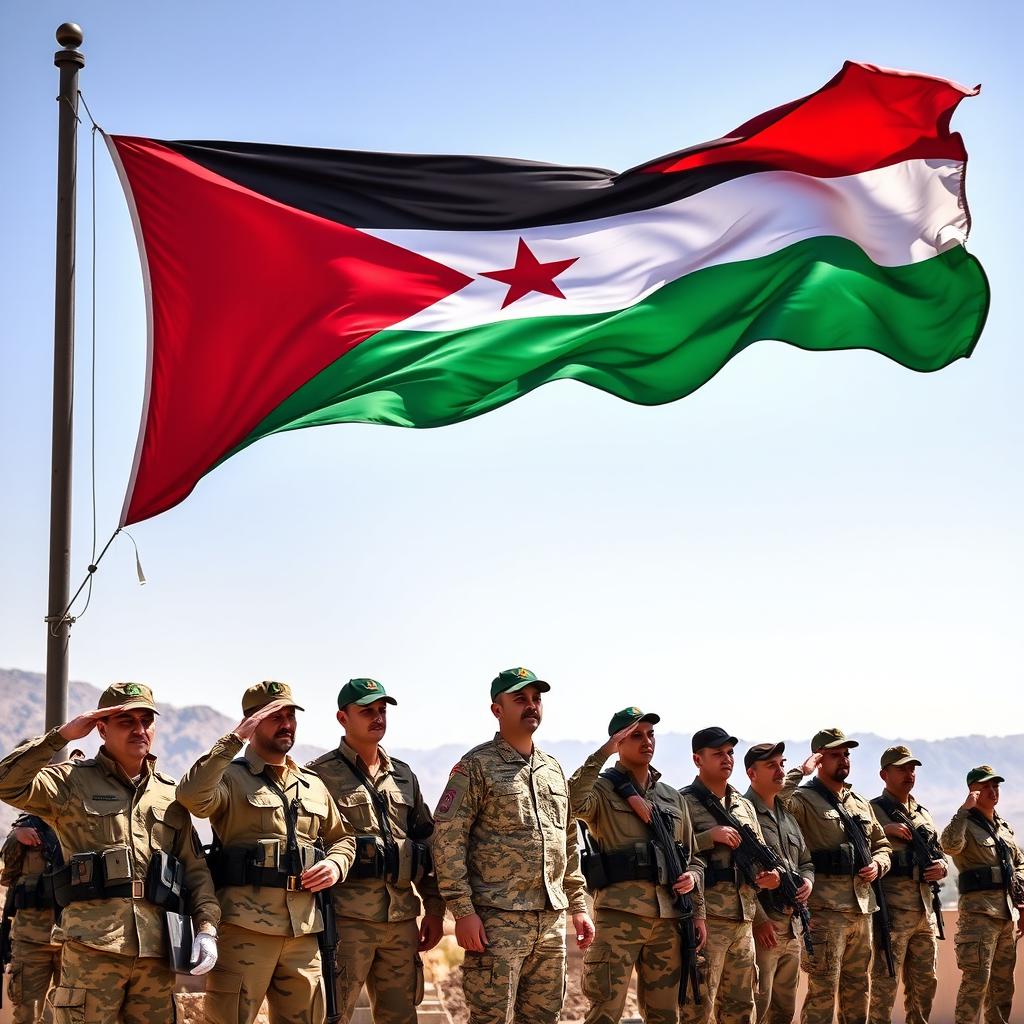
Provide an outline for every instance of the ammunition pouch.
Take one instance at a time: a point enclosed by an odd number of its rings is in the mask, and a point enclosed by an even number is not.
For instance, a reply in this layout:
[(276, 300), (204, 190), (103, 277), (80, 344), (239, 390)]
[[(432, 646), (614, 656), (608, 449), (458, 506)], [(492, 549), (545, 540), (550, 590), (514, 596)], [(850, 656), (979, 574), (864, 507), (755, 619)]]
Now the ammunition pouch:
[(385, 877), (385, 859), (383, 845), (375, 835), (356, 836), (356, 855), (348, 877), (356, 879), (373, 879)]
[(850, 844), (844, 844), (835, 850), (820, 850), (812, 851), (812, 860), (816, 874), (836, 876), (852, 876), (857, 874), (858, 869)]
[(35, 883), (30, 883), (23, 881), (18, 882), (13, 888), (12, 904), (15, 911), (25, 909), (54, 909), (55, 905), (52, 888), (48, 876), (40, 875)]
[(158, 907), (180, 912), (187, 901), (187, 891), (184, 886), (184, 865), (172, 856), (155, 851), (145, 881), (132, 878), (129, 854), (126, 847), (112, 847), (102, 851), (73, 854), (66, 864), (44, 877), (51, 886), (56, 907), (63, 908), (75, 902), (120, 898), (145, 899)]
[(593, 892), (621, 882), (643, 880), (658, 883), (665, 872), (664, 861), (651, 843), (637, 843), (629, 849), (606, 852), (596, 850), (581, 852), (581, 866), (588, 889)]
[(429, 844), (417, 841), (410, 840), (412, 848), (412, 863), (411, 880), (415, 883), (419, 883), (427, 876), (433, 873), (434, 869), (432, 850)]
[(999, 890), (1006, 891), (1007, 887), (1002, 868), (997, 866), (969, 869), (960, 873), (958, 880), (958, 890), (962, 894), (980, 891)]
[(298, 872), (289, 874), (280, 863), (279, 856), (273, 853), (270, 844), (259, 844), (255, 846), (235, 846), (218, 848), (207, 853), (207, 860), (216, 889), (231, 886), (251, 886), (257, 889), (263, 887), (298, 891), (302, 889), (300, 878), (301, 873), (316, 862), (317, 854), (312, 847), (300, 847)]
[(356, 856), (348, 877), (355, 879), (384, 879), (393, 884), (417, 883), (433, 871), (433, 860), (430, 845), (409, 839), (401, 839), (386, 845), (377, 835), (356, 836)]

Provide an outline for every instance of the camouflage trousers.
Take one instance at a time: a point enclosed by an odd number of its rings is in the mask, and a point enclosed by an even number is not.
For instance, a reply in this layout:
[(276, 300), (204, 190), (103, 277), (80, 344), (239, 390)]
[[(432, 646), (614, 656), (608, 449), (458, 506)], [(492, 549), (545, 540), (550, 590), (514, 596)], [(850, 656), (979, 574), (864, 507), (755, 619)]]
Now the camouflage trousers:
[(582, 991), (591, 1004), (584, 1024), (616, 1024), (620, 1021), (634, 967), (638, 976), (637, 994), (641, 1015), (648, 1024), (675, 1024), (678, 1020), (678, 994), (681, 966), (681, 939), (677, 919), (653, 918), (611, 909), (597, 911), (595, 940), (585, 954), (582, 975)]
[(755, 994), (756, 1020), (759, 1024), (791, 1024), (795, 1013), (802, 939), (791, 934), (791, 925), (788, 918), (769, 917), (775, 931), (777, 945), (769, 949), (755, 942), (755, 952), (757, 969)]
[(42, 1005), (52, 982), (59, 978), (61, 945), (13, 938), (7, 993), (13, 1009), (12, 1024), (32, 1024), (38, 1020), (46, 1024), (52, 1022), (52, 1011), (48, 1005)]
[(956, 959), (962, 975), (956, 1001), (955, 1024), (974, 1024), (978, 1019), (980, 1009), (983, 1024), (1005, 1024), (1009, 1022), (1014, 991), (1014, 973), (1016, 962), (1016, 947), (1014, 939), (1014, 926), (1011, 920), (973, 912), (960, 912), (955, 940)]
[(287, 936), (263, 934), (231, 924), (220, 926), (218, 963), (206, 977), (205, 1018), (208, 1024), (253, 1024), (266, 996), (272, 1024), (324, 1024), (325, 1008), (320, 955), (316, 935)]
[(138, 957), (102, 951), (70, 939), (64, 943), (61, 960), (60, 983), (50, 994), (54, 1024), (169, 1024), (175, 1017), (173, 998), (174, 976), (164, 957)]
[(811, 935), (815, 951), (814, 956), (803, 955), (801, 964), (807, 975), (808, 988), (801, 1011), (800, 1024), (832, 1024), (838, 999), (839, 1020), (844, 1024), (863, 1024), (868, 1017), (870, 978), (873, 951), (872, 936), (872, 915), (820, 909), (814, 909), (811, 915)]
[(880, 952), (874, 959), (871, 981), (869, 1024), (890, 1024), (899, 980), (903, 983), (906, 1024), (927, 1024), (937, 988), (937, 940), (933, 929), (931, 912), (922, 908), (918, 911), (889, 909), (891, 940), (895, 977), (890, 979), (885, 958)]
[(466, 952), (463, 968), (463, 988), (470, 1015), (468, 1024), (557, 1024), (564, 999), (566, 982), (566, 916), (564, 911), (505, 911), (487, 907), (478, 909), (489, 942), (485, 953)]
[(418, 952), (419, 930), (415, 919), (400, 922), (382, 923), (339, 917), (337, 923), (340, 940), (337, 949), (337, 1004), (344, 1023), (350, 1022), (363, 984), (367, 987), (374, 1024), (416, 1024), (416, 1007), (423, 997), (423, 966)]
[(717, 1024), (750, 1024), (754, 1014), (755, 956), (751, 922), (710, 916), (707, 920), (708, 941), (703, 951), (705, 961), (703, 1001), (701, 1007), (689, 1002), (680, 1010), (680, 1021), (684, 1024), (706, 1024), (713, 1017)]

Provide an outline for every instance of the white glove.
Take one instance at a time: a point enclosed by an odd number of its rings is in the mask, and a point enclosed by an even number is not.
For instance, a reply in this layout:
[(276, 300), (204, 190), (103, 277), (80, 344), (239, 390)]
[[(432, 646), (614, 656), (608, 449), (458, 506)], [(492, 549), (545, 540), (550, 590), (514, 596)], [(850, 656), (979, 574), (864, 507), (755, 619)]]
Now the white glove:
[(215, 966), (218, 957), (217, 942), (214, 936), (204, 932), (199, 932), (194, 939), (191, 954), (190, 963), (194, 965), (190, 971), (190, 975), (203, 975), (207, 973)]

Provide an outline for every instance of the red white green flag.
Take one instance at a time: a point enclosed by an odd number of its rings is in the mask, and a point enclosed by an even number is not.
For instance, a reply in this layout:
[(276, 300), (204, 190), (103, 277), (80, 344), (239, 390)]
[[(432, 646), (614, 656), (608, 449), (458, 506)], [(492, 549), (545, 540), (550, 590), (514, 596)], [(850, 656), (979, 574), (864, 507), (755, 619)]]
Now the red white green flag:
[(971, 353), (985, 320), (990, 295), (980, 263), (964, 249), (970, 224), (964, 189), (966, 151), (949, 122), (960, 100), (979, 91), (926, 76), (849, 63), (818, 92), (751, 120), (726, 136), (622, 172), (487, 157), (401, 155), (226, 142), (164, 141), (114, 135), (108, 139), (136, 224), (148, 299), (149, 355), (141, 431), (121, 525), (143, 520), (180, 503), (211, 468), (267, 434), (320, 424), (360, 421), (423, 428), (455, 423), (494, 409), (554, 379), (576, 379), (632, 402), (650, 405), (676, 400), (699, 388), (751, 342), (772, 338), (809, 350), (872, 349), (918, 371), (933, 371)]

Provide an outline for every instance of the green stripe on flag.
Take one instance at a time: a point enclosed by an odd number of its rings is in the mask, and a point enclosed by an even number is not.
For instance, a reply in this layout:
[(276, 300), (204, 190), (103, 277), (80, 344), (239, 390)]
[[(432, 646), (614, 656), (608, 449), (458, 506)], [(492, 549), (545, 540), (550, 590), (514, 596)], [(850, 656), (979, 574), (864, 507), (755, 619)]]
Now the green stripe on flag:
[(970, 354), (984, 324), (990, 296), (979, 262), (959, 245), (926, 261), (899, 267), (878, 267), (854, 242), (834, 237), (817, 237), (757, 259), (707, 268), (668, 284), (633, 306), (613, 313), (509, 320), (450, 332), (384, 331), (361, 343), (292, 394), (219, 462), (260, 438), (276, 432), (329, 423), (368, 422), (410, 427), (432, 427), (454, 423), (484, 413), (556, 379), (576, 379), (637, 404), (654, 405), (681, 399), (706, 383), (735, 355), (757, 340), (774, 339), (808, 350), (871, 349), (917, 371), (934, 371)]

